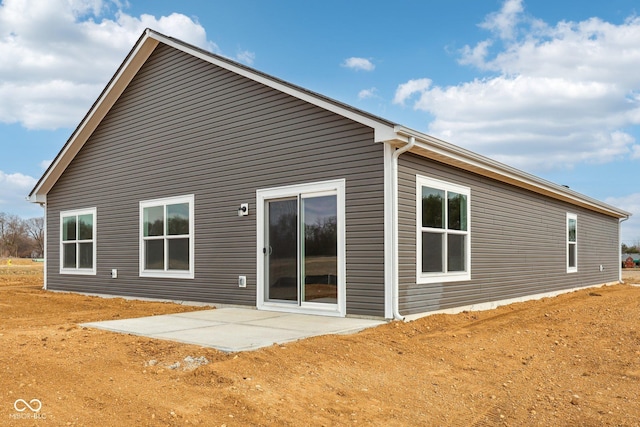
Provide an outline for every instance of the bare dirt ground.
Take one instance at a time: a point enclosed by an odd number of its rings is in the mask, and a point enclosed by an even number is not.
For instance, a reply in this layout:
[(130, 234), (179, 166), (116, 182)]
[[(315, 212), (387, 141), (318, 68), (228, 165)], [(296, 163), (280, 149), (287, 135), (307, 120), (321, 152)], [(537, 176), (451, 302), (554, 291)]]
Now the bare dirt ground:
[[(490, 311), (431, 316), (411, 323), (395, 322), (354, 335), (320, 337), (246, 353), (227, 354), (206, 348), (82, 328), (77, 323), (194, 310), (198, 308), (165, 303), (132, 301), (42, 291), (42, 264), (15, 260), (10, 267), (0, 259), (0, 425), (84, 426), (175, 425), (230, 426), (378, 425), (475, 426), (640, 426), (640, 288), (626, 285), (589, 289), (537, 301), (515, 304)], [(627, 283), (640, 283), (640, 270), (623, 273)]]

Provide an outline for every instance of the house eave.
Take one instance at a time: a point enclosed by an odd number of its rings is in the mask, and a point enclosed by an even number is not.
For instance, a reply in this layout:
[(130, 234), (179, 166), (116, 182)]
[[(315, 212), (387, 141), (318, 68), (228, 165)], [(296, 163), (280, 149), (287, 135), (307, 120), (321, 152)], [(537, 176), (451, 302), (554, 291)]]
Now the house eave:
[(418, 155), (432, 159), (445, 164), (459, 168), (521, 188), (597, 212), (620, 219), (629, 218), (632, 214), (564, 187), (473, 152), (403, 126), (395, 126), (395, 133), (403, 138), (396, 139), (396, 143), (403, 144), (410, 137), (415, 137), (416, 143), (411, 152)]
[(33, 193), (26, 198), (29, 202), (43, 205), (46, 204), (46, 194), (37, 194)]

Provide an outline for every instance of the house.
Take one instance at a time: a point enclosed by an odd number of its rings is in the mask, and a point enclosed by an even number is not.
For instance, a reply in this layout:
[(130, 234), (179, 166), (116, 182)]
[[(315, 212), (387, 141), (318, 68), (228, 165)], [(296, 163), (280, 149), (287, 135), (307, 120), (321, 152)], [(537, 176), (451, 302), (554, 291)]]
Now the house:
[[(147, 29), (28, 197), (46, 207), (46, 290), (200, 302), (336, 316), (369, 316), (381, 318), (410, 318), (437, 311), (489, 308), (500, 304), (620, 281), (619, 224), (631, 214), (451, 144), (333, 100), (151, 30)], [(515, 253), (518, 263), (506, 263)]]
[(631, 256), (627, 256), (627, 258), (623, 260), (622, 267), (625, 268), (633, 268), (635, 267), (635, 263), (632, 257)]
[(632, 253), (628, 254), (622, 254), (621, 257), (621, 261), (622, 268), (635, 268), (636, 266), (640, 266), (640, 254), (636, 253)]

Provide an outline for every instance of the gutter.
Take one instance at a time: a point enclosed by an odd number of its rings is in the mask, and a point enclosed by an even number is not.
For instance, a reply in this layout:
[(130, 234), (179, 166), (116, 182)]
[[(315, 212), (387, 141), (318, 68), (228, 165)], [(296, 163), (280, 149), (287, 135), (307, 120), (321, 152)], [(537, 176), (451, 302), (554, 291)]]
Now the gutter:
[[(620, 253), (621, 248), (622, 244), (621, 227), (620, 227), (623, 222), (629, 219), (629, 215), (627, 217), (619, 219), (619, 228), (618, 232), (619, 236), (618, 237), (618, 253)], [(620, 258), (620, 256), (618, 256), (618, 261), (619, 279), (619, 283), (623, 283), (622, 276), (622, 264)]]
[(392, 222), (393, 226), (392, 241), (393, 260), (392, 287), (392, 305), (393, 319), (404, 321), (404, 317), (399, 312), (399, 261), (398, 216), (398, 159), (400, 155), (412, 149), (415, 145), (415, 138), (409, 135), (407, 144), (402, 147), (395, 150), (392, 155), (392, 171), (391, 175), (392, 183), (392, 196), (393, 214)]
[(48, 217), (47, 212), (47, 207), (46, 203), (41, 202), (40, 205), (44, 210), (43, 219), (44, 232), (43, 251), (42, 255), (44, 259), (44, 272), (43, 289), (48, 291), (48, 282), (47, 278), (48, 276), (47, 272), (48, 258), (47, 248), (48, 238), (48, 232), (47, 221)]

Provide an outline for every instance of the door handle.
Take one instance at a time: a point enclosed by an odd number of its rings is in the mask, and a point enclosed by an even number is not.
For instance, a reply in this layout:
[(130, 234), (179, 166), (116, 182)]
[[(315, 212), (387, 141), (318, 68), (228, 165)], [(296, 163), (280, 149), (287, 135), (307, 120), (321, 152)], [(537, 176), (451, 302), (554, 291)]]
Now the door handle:
[(263, 248), (263, 254), (268, 255), (271, 255), (273, 251), (273, 249), (270, 245), (269, 248), (269, 253), (267, 254), (267, 248)]

